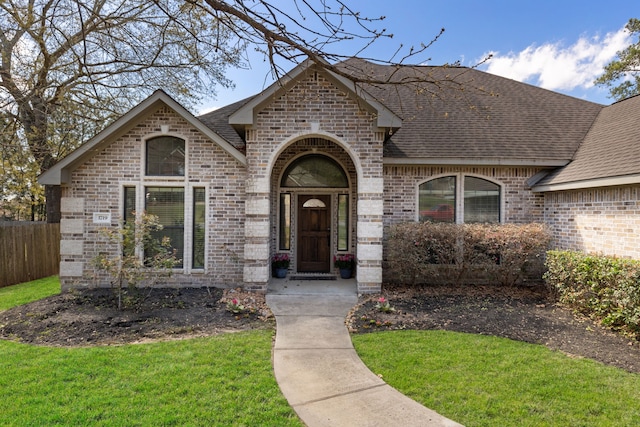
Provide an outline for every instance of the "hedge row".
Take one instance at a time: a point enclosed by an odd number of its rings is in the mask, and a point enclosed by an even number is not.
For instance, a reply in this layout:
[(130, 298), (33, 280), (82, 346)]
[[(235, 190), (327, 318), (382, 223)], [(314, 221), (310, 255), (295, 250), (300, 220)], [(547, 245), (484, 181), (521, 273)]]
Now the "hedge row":
[(477, 224), (421, 223), (404, 223), (390, 227), (385, 245), (385, 256), (384, 281), (391, 283), (416, 284), (453, 284), (486, 283), (506, 285), (521, 284), (531, 280), (541, 282), (544, 265), (544, 255), (550, 241), (549, 235), (542, 224), (527, 224), (523, 225), (509, 224), (497, 225)]
[(614, 329), (625, 330), (640, 340), (640, 260), (624, 259), (607, 256), (596, 255), (573, 251), (550, 251), (547, 255), (546, 265), (548, 270), (544, 275), (548, 288), (557, 295), (559, 302)]

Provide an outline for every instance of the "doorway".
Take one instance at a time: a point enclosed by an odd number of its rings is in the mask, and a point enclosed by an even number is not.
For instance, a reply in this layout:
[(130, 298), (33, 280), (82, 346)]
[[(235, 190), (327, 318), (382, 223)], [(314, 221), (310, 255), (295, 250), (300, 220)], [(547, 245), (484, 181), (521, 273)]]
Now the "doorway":
[(328, 195), (299, 195), (298, 200), (298, 242), (297, 246), (298, 272), (306, 272), (326, 273), (330, 272), (331, 258), (331, 197)]

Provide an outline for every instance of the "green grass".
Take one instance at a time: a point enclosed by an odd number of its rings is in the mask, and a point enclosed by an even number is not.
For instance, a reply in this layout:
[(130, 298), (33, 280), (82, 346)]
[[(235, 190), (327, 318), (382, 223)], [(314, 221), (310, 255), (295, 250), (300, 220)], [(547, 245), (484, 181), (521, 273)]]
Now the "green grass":
[(390, 385), (428, 407), (468, 427), (491, 426), (590, 426), (640, 426), (640, 375), (632, 374), (585, 359), (576, 359), (540, 346), (495, 337), (440, 331), (393, 331), (352, 336), (358, 354), (374, 373), (381, 374)]
[(53, 295), (60, 294), (60, 284), (58, 276), (51, 276), (46, 278), (2, 288), (0, 288), (0, 311), (5, 310), (14, 306), (25, 304), (34, 301)]
[(149, 344), (112, 347), (64, 348), (36, 347), (12, 342), (0, 341), (0, 425), (95, 426), (253, 426), (263, 425), (296, 426), (301, 425), (279, 390), (271, 369), (271, 353), (272, 331), (262, 330), (207, 338)]
[[(272, 372), (271, 355), (273, 331), (261, 330), (206, 338), (138, 345), (67, 348), (41, 347), (0, 340), (0, 426), (256, 426), (263, 425), (298, 426), (302, 425), (280, 392)], [(0, 298), (3, 309), (60, 292), (56, 277), (0, 289)]]

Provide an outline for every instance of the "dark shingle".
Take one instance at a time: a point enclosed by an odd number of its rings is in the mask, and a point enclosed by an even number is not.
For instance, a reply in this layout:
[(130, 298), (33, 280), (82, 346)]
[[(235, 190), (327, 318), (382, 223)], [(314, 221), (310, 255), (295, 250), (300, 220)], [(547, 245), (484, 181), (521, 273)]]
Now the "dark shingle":
[(640, 111), (640, 95), (605, 107), (599, 115), (578, 150), (573, 161), (567, 166), (542, 180), (538, 185), (562, 184), (564, 183), (629, 175), (640, 173), (640, 125), (638, 120)]
[(349, 59), (343, 66), (352, 72), (364, 71), (367, 75), (382, 78), (388, 76), (395, 81), (409, 80), (419, 75), (431, 77), (440, 84), (366, 85), (364, 89), (403, 119), (402, 128), (390, 138), (385, 148), (385, 157), (406, 158), (444, 158), (520, 160), (570, 160), (602, 107), (601, 105), (574, 98), (470, 68), (419, 66), (391, 67)]
[(235, 112), (252, 99), (252, 96), (213, 111), (197, 117), (203, 124), (214, 131), (243, 153), (245, 152), (245, 142), (241, 136), (229, 123), (229, 116)]

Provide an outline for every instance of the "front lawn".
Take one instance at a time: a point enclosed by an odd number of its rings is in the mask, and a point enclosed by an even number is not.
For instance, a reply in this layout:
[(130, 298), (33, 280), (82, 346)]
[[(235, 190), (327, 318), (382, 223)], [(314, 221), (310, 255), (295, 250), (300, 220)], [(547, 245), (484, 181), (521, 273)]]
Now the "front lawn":
[(605, 426), (640, 426), (640, 375), (633, 374), (586, 359), (576, 359), (544, 347), (497, 337), (441, 331), (394, 331), (354, 335), (352, 338), (358, 354), (369, 368), (398, 390), (430, 408), (468, 427), (492, 426), (586, 426), (592, 427)]
[[(282, 395), (274, 378), (271, 364), (272, 330), (247, 331), (204, 338), (147, 344), (74, 348), (40, 347), (0, 340), (0, 426), (87, 426), (170, 426), (257, 426), (261, 425), (302, 426), (299, 420)], [(56, 277), (0, 289), (0, 298), (2, 310), (60, 292)]]
[(58, 276), (52, 276), (40, 279), (7, 287), (0, 288), (0, 311), (19, 305), (25, 304), (34, 301), (53, 295), (60, 293), (60, 284)]
[(282, 395), (273, 376), (271, 358), (272, 331), (261, 330), (243, 333), (229, 334), (212, 337), (150, 344), (77, 348), (38, 347), (0, 340), (0, 425), (129, 426), (189, 425), (196, 426), (257, 426), (261, 425), (300, 426), (300, 422)]

